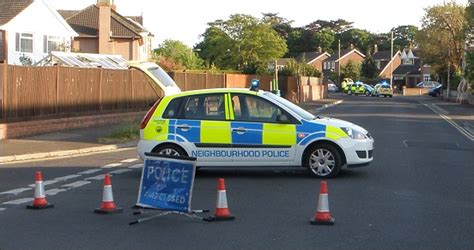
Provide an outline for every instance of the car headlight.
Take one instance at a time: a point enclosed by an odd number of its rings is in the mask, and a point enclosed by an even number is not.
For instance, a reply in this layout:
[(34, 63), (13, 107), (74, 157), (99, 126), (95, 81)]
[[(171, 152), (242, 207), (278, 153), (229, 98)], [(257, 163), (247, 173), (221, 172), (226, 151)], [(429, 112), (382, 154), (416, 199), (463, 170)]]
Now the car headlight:
[(341, 128), (350, 138), (355, 139), (367, 139), (367, 137), (363, 132), (350, 128), (345, 127), (341, 127)]

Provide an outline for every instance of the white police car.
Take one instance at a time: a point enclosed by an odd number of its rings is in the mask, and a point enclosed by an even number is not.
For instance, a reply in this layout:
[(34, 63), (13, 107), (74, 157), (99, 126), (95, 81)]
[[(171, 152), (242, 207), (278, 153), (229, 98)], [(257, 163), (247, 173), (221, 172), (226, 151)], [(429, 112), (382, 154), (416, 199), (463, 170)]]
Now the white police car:
[(366, 130), (352, 123), (337, 119), (315, 116), (287, 100), (269, 92), (243, 89), (225, 89), (192, 90), (166, 96), (156, 102), (143, 119), (141, 126), (138, 150), (140, 157), (144, 159), (144, 152), (153, 152), (161, 154), (197, 157), (197, 167), (267, 166), (287, 166), (306, 167), (312, 176), (321, 177), (332, 177), (338, 174), (342, 166), (353, 167), (368, 165), (373, 159), (372, 155), (374, 140)]

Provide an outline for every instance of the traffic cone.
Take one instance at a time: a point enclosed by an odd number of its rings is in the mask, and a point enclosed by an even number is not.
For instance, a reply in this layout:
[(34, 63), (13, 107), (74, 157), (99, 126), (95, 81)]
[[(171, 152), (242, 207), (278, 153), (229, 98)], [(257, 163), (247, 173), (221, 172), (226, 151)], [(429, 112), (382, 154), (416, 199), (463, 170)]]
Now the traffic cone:
[(311, 224), (316, 225), (334, 225), (335, 221), (335, 220), (331, 215), (329, 210), (328, 193), (327, 183), (326, 181), (322, 181), (320, 185), (320, 191), (318, 203), (317, 211), (314, 217), (310, 221)]
[(101, 208), (94, 209), (95, 213), (104, 214), (119, 213), (123, 212), (122, 208), (118, 208), (115, 203), (113, 199), (112, 185), (110, 177), (108, 173), (107, 173), (104, 178), (104, 183), (103, 196), (102, 203), (100, 207)]
[(35, 185), (34, 200), (32, 205), (27, 205), (28, 210), (29, 209), (42, 209), (51, 208), (55, 206), (53, 205), (48, 203), (46, 199), (45, 194), (42, 177), (41, 171), (36, 171), (35, 174)]
[(228, 207), (224, 179), (219, 177), (218, 182), (218, 186), (217, 203), (215, 212), (214, 216), (209, 217), (213, 221), (219, 221), (234, 220), (235, 218), (236, 217), (232, 216)]

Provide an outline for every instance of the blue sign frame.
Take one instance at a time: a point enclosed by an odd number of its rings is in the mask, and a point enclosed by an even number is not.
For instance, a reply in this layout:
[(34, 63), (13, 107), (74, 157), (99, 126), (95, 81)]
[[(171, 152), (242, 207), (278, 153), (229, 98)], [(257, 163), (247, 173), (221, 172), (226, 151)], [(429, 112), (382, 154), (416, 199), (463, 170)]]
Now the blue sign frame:
[(172, 211), (187, 212), (191, 212), (191, 203), (195, 172), (196, 158), (188, 157), (173, 157), (162, 155), (150, 154), (146, 154), (144, 165), (141, 178), (137, 205), (144, 207)]

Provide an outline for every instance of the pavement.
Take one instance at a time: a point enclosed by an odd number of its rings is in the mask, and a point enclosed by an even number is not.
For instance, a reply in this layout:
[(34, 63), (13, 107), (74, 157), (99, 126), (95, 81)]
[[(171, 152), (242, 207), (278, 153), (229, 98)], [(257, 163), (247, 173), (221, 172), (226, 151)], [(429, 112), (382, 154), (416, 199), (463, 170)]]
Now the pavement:
[[(70, 130), (31, 136), (15, 139), (0, 140), (0, 164), (11, 163), (42, 159), (51, 159), (64, 157), (77, 156), (88, 154), (121, 150), (136, 147), (137, 141), (116, 144), (99, 142), (97, 138), (109, 136), (120, 124), (94, 127)], [(474, 136), (474, 107), (467, 105), (462, 105), (454, 103), (449, 103), (437, 98), (425, 97), (417, 97), (423, 102), (435, 103), (441, 114), (445, 114), (455, 118), (454, 120), (469, 132)], [(322, 110), (342, 102), (341, 94), (331, 94), (329, 98), (306, 103), (299, 105), (312, 113), (318, 113)]]

